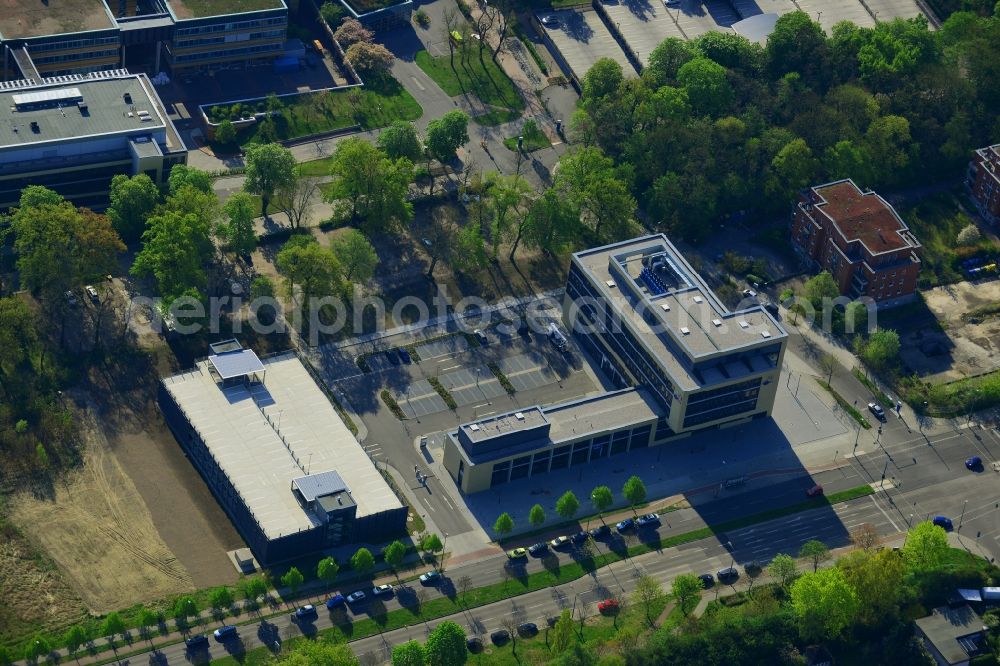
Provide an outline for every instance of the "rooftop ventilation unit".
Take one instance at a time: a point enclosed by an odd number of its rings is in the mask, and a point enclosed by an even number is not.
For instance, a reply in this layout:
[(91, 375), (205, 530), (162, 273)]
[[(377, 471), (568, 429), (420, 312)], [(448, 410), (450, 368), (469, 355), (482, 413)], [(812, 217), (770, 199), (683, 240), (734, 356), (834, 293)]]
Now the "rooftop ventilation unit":
[(749, 324), (748, 322), (744, 320), (740, 320), (739, 322), (739, 326), (743, 329), (745, 329), (749, 328)]
[(123, 96), (123, 100), (125, 104), (129, 104), (130, 105), (133, 103), (132, 98), (130, 93), (126, 92)]
[(687, 335), (690, 334), (690, 329), (687, 327), (681, 327), (680, 330), (683, 335)]
[(700, 304), (704, 301), (703, 300), (700, 296), (694, 296), (694, 298), (693, 299), (696, 304)]
[(37, 134), (40, 133), (40, 128), (37, 122), (33, 121), (30, 124), (30, 125), (32, 132)]
[(761, 337), (764, 338), (769, 338), (772, 336), (771, 335), (770, 331), (766, 330), (762, 331), (761, 332)]
[(477, 424), (474, 424), (470, 425), (470, 430), (474, 432), (478, 432), (480, 430), (480, 426)]
[(714, 326), (719, 327), (722, 325), (722, 321), (719, 319), (713, 319), (712, 322)]
[(514, 415), (517, 420), (522, 421), (525, 419), (524, 413), (520, 412), (516, 412)]
[(668, 312), (671, 310), (669, 303), (663, 303), (662, 302), (661, 307), (663, 311)]
[(608, 279), (605, 284), (609, 288), (613, 288), (616, 286), (614, 281), (613, 279)]

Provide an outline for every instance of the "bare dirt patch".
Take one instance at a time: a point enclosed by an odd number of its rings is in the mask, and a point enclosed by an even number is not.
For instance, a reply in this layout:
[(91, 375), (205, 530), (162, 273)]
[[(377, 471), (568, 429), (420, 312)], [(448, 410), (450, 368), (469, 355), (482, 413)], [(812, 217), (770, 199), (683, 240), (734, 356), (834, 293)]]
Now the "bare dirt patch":
[(974, 282), (961, 282), (921, 292), (928, 309), (941, 324), (943, 331), (927, 326), (917, 326), (901, 331), (901, 356), (906, 364), (927, 381), (950, 381), (1000, 368), (1000, 352), (993, 341), (1000, 340), (1000, 318), (990, 317), (967, 319), (962, 317), (976, 308), (992, 303), (1000, 302), (1000, 279)]
[(55, 562), (88, 607), (95, 613), (104, 613), (154, 599), (194, 590), (192, 578), (159, 536), (144, 502), (135, 485), (109, 450), (107, 443), (91, 422), (85, 429), (86, 445), (81, 468), (68, 473), (51, 488), (51, 493), (46, 495), (21, 492), (11, 499), (10, 512), (13, 522)]

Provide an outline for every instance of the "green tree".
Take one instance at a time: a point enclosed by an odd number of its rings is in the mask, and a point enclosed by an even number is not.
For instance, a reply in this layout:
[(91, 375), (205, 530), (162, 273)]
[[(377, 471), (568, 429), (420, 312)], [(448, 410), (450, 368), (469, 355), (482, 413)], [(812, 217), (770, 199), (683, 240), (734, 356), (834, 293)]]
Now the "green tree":
[(373, 554), (366, 548), (360, 547), (351, 558), (351, 564), (352, 570), (360, 576), (364, 576), (375, 566), (375, 560)]
[(440, 118), (431, 121), (428, 125), (425, 136), (425, 141), (428, 153), (434, 158), (443, 163), (450, 161), (458, 149), (469, 141), (468, 128), (469, 116), (460, 110), (454, 110), (445, 114)]
[(298, 590), (304, 582), (304, 576), (296, 567), (292, 566), (280, 578), (281, 583), (290, 590), (292, 597), (296, 594)]
[(620, 179), (612, 160), (595, 147), (585, 147), (565, 153), (560, 159), (553, 186), (561, 197), (573, 203), (581, 212), (582, 216), (593, 228), (595, 236), (603, 240), (605, 236), (616, 239), (629, 233), (631, 221), (636, 205), (624, 181)]
[(333, 557), (327, 556), (319, 561), (317, 565), (317, 577), (321, 580), (328, 586), (332, 585), (339, 572), (339, 566)]
[(412, 163), (403, 157), (393, 161), (372, 144), (360, 138), (350, 138), (339, 142), (332, 158), (331, 170), (334, 180), (324, 197), (334, 204), (335, 213), (349, 220), (362, 220), (364, 232), (370, 236), (375, 233), (397, 230), (412, 218), (412, 205), (406, 200), (409, 184), (412, 179)]
[(365, 236), (356, 230), (350, 229), (344, 233), (334, 238), (330, 245), (341, 266), (346, 280), (361, 283), (366, 282), (371, 279), (379, 262), (375, 249)]
[(248, 254), (254, 251), (257, 245), (257, 239), (254, 222), (256, 215), (253, 198), (245, 192), (237, 192), (232, 195), (223, 206), (223, 213), (227, 221), (219, 225), (217, 231), (219, 236), (225, 240), (227, 249), (238, 254)]
[(320, 640), (307, 640), (296, 642), (289, 652), (284, 654), (280, 662), (284, 666), (359, 666), (359, 660), (353, 653), (349, 645), (344, 643), (337, 644)]
[(199, 191), (207, 194), (212, 192), (212, 180), (208, 173), (202, 170), (186, 165), (180, 164), (172, 166), (168, 179), (168, 190), (170, 195), (174, 196), (178, 194), (183, 187), (190, 186)]
[(776, 193), (786, 201), (791, 202), (797, 193), (813, 182), (819, 169), (819, 163), (813, 156), (812, 151), (803, 139), (797, 138), (785, 145), (772, 160), (771, 166), (777, 179), (778, 186)]
[(681, 574), (674, 578), (671, 585), (672, 596), (677, 600), (678, 606), (684, 615), (688, 615), (697, 605), (703, 586), (700, 579), (694, 574)]
[(223, 146), (227, 146), (236, 142), (236, 130), (232, 122), (228, 119), (223, 119), (218, 125), (215, 131), (215, 141)]
[(502, 540), (506, 535), (513, 531), (514, 527), (514, 522), (511, 516), (507, 512), (503, 512), (494, 523), (493, 530), (498, 535), (498, 542)]
[(618, 91), (625, 79), (621, 65), (613, 59), (605, 57), (597, 60), (587, 71), (582, 82), (582, 97), (585, 107), (590, 103), (605, 97), (614, 96)]
[(813, 539), (804, 543), (799, 552), (799, 557), (803, 559), (811, 560), (814, 568), (814, 574), (818, 569), (818, 565), (830, 558), (829, 548), (823, 542)]
[(212, 609), (219, 610), (224, 610), (230, 608), (234, 602), (234, 598), (231, 590), (225, 586), (220, 586), (211, 590), (209, 597), (209, 602)]
[(872, 178), (872, 170), (870, 166), (870, 158), (865, 147), (851, 140), (843, 139), (826, 149), (823, 159), (824, 167), (830, 178), (836, 179), (847, 178), (853, 178), (861, 187), (870, 183)]
[[(573, 204), (562, 199), (556, 190), (550, 188), (531, 203), (519, 229), (527, 246), (552, 254), (556, 254), (572, 246), (580, 229), (579, 218), (579, 211)], [(516, 238), (509, 255), (512, 261), (518, 246)]]
[(416, 162), (421, 156), (423, 152), (423, 147), (415, 127), (412, 123), (401, 120), (395, 120), (381, 132), (377, 140), (377, 146), (391, 159), (405, 158), (412, 162)]
[(156, 184), (145, 173), (130, 177), (119, 173), (112, 178), (109, 195), (110, 203), (107, 213), (119, 235), (130, 242), (138, 240), (142, 233), (147, 219), (152, 213), (159, 201), (160, 193)]
[(903, 548), (903, 557), (909, 569), (919, 572), (928, 572), (937, 569), (945, 559), (949, 548), (945, 530), (929, 521), (924, 521), (911, 528), (907, 534)]
[(149, 628), (156, 626), (160, 620), (160, 616), (155, 612), (147, 608), (142, 608), (138, 614), (137, 619), (137, 623), (141, 635), (147, 639), (151, 639), (151, 635)]
[(168, 210), (151, 217), (143, 236), (143, 247), (137, 255), (130, 271), (134, 276), (154, 278), (166, 308), (177, 298), (186, 294), (201, 296), (207, 287), (207, 275), (205, 269), (213, 252), (213, 247), (210, 237), (210, 228), (205, 220), (194, 214), (185, 214)]
[(27, 661), (33, 663), (39, 658), (49, 654), (52, 649), (48, 641), (39, 633), (34, 636), (26, 646), (24, 656)]
[(594, 488), (591, 494), (591, 501), (593, 505), (598, 512), (600, 516), (602, 523), (604, 523), (603, 512), (613, 504), (613, 494), (609, 487), (603, 485)]
[(623, 486), (622, 492), (623, 496), (628, 502), (634, 513), (636, 513), (636, 506), (645, 501), (647, 494), (646, 488), (641, 479), (637, 476), (633, 475), (627, 480)]
[(493, 209), (493, 217), (494, 221), (491, 237), (492, 253), (494, 261), (498, 258), (499, 245), (501, 238), (507, 236), (513, 227), (515, 235), (514, 250), (522, 235), (523, 208), (533, 190), (526, 180), (519, 176), (503, 176), (496, 172), (487, 173), (486, 183), (489, 201)]
[(535, 504), (530, 510), (528, 519), (530, 524), (534, 527), (538, 527), (545, 522), (546, 518), (543, 507), (539, 504)]
[[(79, 625), (72, 625), (65, 633), (63, 641), (66, 646), (69, 656), (74, 657), (79, 649), (88, 639), (87, 632)], [(1, 658), (0, 663), (4, 663)]]
[(417, 640), (411, 640), (393, 647), (392, 654), (392, 666), (423, 666), (425, 662), (424, 648)]
[(874, 164), (878, 165), (874, 178), (877, 183), (888, 184), (901, 181), (907, 173), (912, 161), (917, 155), (917, 146), (913, 143), (909, 119), (894, 114), (875, 118), (869, 126), (865, 136), (865, 145)]
[(855, 551), (840, 559), (837, 564), (854, 590), (859, 600), (858, 611), (858, 621), (865, 626), (873, 627), (880, 626), (898, 614), (899, 602), (905, 566), (904, 559), (889, 548), (876, 551)]
[(580, 506), (580, 502), (572, 491), (565, 491), (556, 502), (555, 509), (557, 514), (564, 519), (569, 520), (576, 514)]
[(452, 621), (446, 620), (437, 625), (431, 632), (425, 644), (426, 663), (430, 666), (460, 666), (466, 663), (468, 656), (465, 633), (461, 626)]
[(698, 113), (715, 117), (722, 115), (733, 105), (735, 96), (733, 89), (727, 78), (725, 68), (717, 63), (703, 57), (697, 57), (683, 64), (678, 71), (677, 78), (681, 87), (685, 92), (693, 110)]
[(807, 84), (814, 87), (821, 84), (825, 79), (828, 71), (829, 49), (826, 36), (819, 24), (811, 20), (810, 16), (800, 10), (781, 15), (776, 22), (774, 29), (768, 38), (765, 50), (766, 66), (772, 77), (776, 79), (789, 72), (797, 72)]
[(290, 294), (295, 285), (299, 286), (305, 304), (315, 297), (333, 295), (342, 289), (340, 263), (331, 249), (322, 247), (312, 239), (312, 243), (290, 242), (286, 243), (276, 257), (276, 268), (287, 279)]
[(983, 236), (975, 224), (970, 223), (960, 230), (956, 237), (956, 245), (963, 247), (968, 247), (977, 245)]
[(665, 594), (659, 580), (647, 574), (643, 574), (636, 582), (636, 586), (632, 597), (643, 609), (647, 623), (653, 628), (656, 618), (655, 613), (659, 613), (659, 608), (665, 598)]
[[(184, 622), (189, 617), (197, 617), (199, 610), (197, 603), (193, 597), (189, 596), (182, 596), (175, 601), (174, 609), (174, 617), (179, 622)], [(108, 631), (103, 631), (104, 635), (109, 635)]]
[(392, 569), (398, 580), (398, 568), (405, 556), (406, 552), (406, 548), (404, 544), (397, 540), (395, 540), (386, 547), (383, 551), (383, 558), (386, 564)]
[(675, 37), (671, 37), (664, 40), (650, 52), (648, 67), (642, 71), (643, 79), (647, 81), (649, 86), (655, 89), (665, 85), (676, 80), (679, 69), (686, 63), (696, 57), (697, 53), (692, 42)]
[(894, 330), (879, 328), (872, 332), (868, 339), (864, 344), (861, 351), (861, 358), (868, 365), (878, 370), (886, 369), (897, 362), (900, 348), (899, 334)]
[(795, 560), (790, 555), (778, 553), (772, 560), (768, 567), (768, 572), (774, 579), (778, 581), (782, 588), (787, 591), (789, 587), (798, 575)]
[(36, 461), (39, 468), (43, 470), (47, 469), (49, 467), (50, 461), (49, 455), (43, 444), (40, 442), (37, 443), (35, 448), (36, 454)]
[(357, 42), (349, 47), (345, 53), (346, 60), (351, 63), (359, 74), (367, 78), (378, 78), (385, 77), (394, 63), (395, 57), (386, 47), (379, 43)]
[(793, 583), (790, 591), (792, 609), (799, 623), (800, 632), (804, 640), (810, 641), (835, 639), (847, 627), (854, 621), (858, 610), (858, 596), (839, 568), (833, 567), (817, 572), (804, 574)]
[(444, 547), (441, 540), (437, 534), (429, 533), (422, 538), (419, 545), (424, 552), (430, 553), (436, 557), (438, 553), (442, 552)]
[(266, 217), (269, 203), (276, 191), (289, 185), (295, 178), (296, 161), (291, 152), (278, 144), (271, 143), (259, 144), (250, 144), (245, 153), (244, 189), (249, 193), (261, 196), (261, 215)]
[(245, 600), (253, 604), (260, 597), (266, 593), (268, 588), (266, 581), (262, 578), (258, 576), (254, 576), (249, 578), (244, 579), (241, 586)]
[(451, 255), (452, 266), (457, 272), (474, 273), (484, 268), (488, 262), (486, 247), (478, 224), (468, 224), (459, 230), (453, 244)]
[(63, 196), (54, 191), (42, 186), (36, 185), (30, 185), (21, 190), (18, 206), (18, 210), (23, 209), (38, 208), (46, 205), (53, 206), (58, 206), (66, 202)]
[(574, 623), (570, 609), (564, 608), (561, 612), (559, 617), (552, 629), (552, 651), (559, 654), (565, 651), (571, 643), (575, 632), (575, 628)]
[(831, 274), (825, 270), (808, 279), (804, 286), (804, 295), (813, 305), (818, 311), (822, 306), (822, 301), (827, 298), (833, 299), (840, 295), (839, 289)]

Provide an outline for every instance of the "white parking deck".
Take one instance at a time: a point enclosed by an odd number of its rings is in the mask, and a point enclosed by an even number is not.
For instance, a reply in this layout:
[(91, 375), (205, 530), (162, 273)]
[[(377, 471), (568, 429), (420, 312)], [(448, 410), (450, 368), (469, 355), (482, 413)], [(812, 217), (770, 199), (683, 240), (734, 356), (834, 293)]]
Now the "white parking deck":
[(618, 43), (611, 34), (599, 16), (593, 11), (562, 10), (540, 14), (539, 17), (548, 16), (555, 18), (558, 24), (553, 26), (542, 26), (549, 37), (577, 78), (582, 79), (593, 64), (601, 58), (610, 58), (620, 63), (626, 76), (635, 76), (636, 72)]

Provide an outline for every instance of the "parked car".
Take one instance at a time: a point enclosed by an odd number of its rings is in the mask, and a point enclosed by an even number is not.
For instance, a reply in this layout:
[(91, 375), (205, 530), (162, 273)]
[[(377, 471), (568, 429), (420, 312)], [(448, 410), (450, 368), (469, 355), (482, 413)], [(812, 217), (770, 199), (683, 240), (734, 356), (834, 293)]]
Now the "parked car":
[(526, 622), (518, 625), (517, 630), (518, 634), (523, 637), (532, 637), (538, 633), (538, 628), (536, 624), (531, 622)]
[(699, 575), (699, 579), (701, 580), (703, 588), (708, 589), (714, 586), (715, 580), (712, 574), (707, 573), (705, 574)]
[(309, 618), (316, 617), (318, 614), (315, 608), (312, 604), (309, 604), (299, 608), (292, 614), (291, 619), (294, 621), (304, 620)]
[(611, 532), (610, 527), (606, 525), (602, 525), (589, 531), (590, 538), (599, 539), (605, 539), (610, 536)]
[(68, 304), (72, 307), (76, 307), (79, 303), (79, 302), (76, 296), (72, 291), (69, 290), (65, 292), (64, 296)]
[(200, 634), (189, 637), (185, 641), (185, 645), (187, 649), (194, 650), (207, 648), (209, 642), (207, 636)]
[(880, 421), (884, 422), (886, 419), (884, 409), (878, 404), (874, 402), (870, 402), (867, 406), (870, 412)]
[(970, 470), (979, 470), (982, 466), (982, 460), (980, 456), (972, 456), (965, 461), (965, 466)]
[(384, 584), (373, 587), (372, 592), (373, 596), (379, 596), (392, 595), (394, 587), (390, 584)]
[(953, 527), (953, 523), (951, 519), (944, 516), (938, 515), (933, 518), (932, 522), (933, 524), (942, 528), (946, 531), (952, 531)]
[(619, 603), (616, 599), (609, 598), (598, 603), (598, 609), (601, 614), (612, 614), (618, 612), (619, 608), (620, 608)]
[(548, 544), (544, 542), (539, 542), (529, 546), (528, 550), (529, 554), (535, 557), (540, 557), (544, 555), (548, 552)]
[(661, 522), (657, 513), (650, 513), (639, 517), (636, 521), (636, 525), (641, 528), (643, 527), (658, 526)]
[(739, 572), (733, 567), (728, 567), (717, 572), (716, 576), (719, 581), (723, 583), (728, 583), (737, 580), (739, 577)]
[(422, 449), (426, 449), (428, 445), (428, 441), (429, 441), (427, 436), (421, 436), (419, 442), (419, 448)]
[(559, 27), (560, 23), (557, 17), (549, 15), (550, 16), (545, 16), (540, 19), (541, 24), (546, 27), (551, 28)]
[(630, 530), (634, 528), (635, 522), (632, 518), (628, 518), (623, 520), (616, 523), (616, 528), (619, 533), (623, 533)]
[(510, 550), (507, 554), (509, 559), (516, 559), (525, 558), (527, 555), (527, 550), (522, 547)]
[(408, 365), (412, 363), (412, 359), (410, 354), (406, 349), (400, 348), (398, 351), (399, 356), (403, 363)]
[(236, 626), (230, 625), (226, 625), (217, 629), (212, 633), (218, 642), (223, 642), (234, 639), (238, 636), (238, 630)]
[(590, 535), (587, 531), (581, 531), (571, 536), (571, 540), (574, 545), (581, 545), (586, 542)]
[(442, 575), (439, 571), (433, 570), (432, 571), (422, 574), (419, 578), (421, 584), (426, 585), (435, 585), (439, 583), (442, 577)]
[(346, 601), (350, 604), (354, 604), (363, 601), (365, 598), (365, 593), (362, 591), (356, 591), (346, 596)]
[(385, 352), (386, 356), (392, 365), (397, 366), (400, 364), (400, 360), (395, 350), (391, 349)]
[(487, 335), (481, 329), (477, 329), (473, 332), (475, 336), (481, 345), (488, 345), (489, 341)]
[(345, 597), (342, 594), (338, 593), (326, 600), (326, 605), (329, 610), (332, 610), (337, 607), (344, 605), (346, 601)]
[(771, 314), (775, 319), (779, 318), (780, 313), (778, 305), (769, 301), (764, 307), (767, 312)]
[(93, 303), (98, 304), (99, 302), (99, 295), (96, 289), (91, 285), (86, 285), (84, 289), (86, 293), (90, 299)]
[(570, 545), (571, 541), (569, 537), (565, 536), (558, 536), (549, 542), (550, 546), (554, 549), (558, 549), (563, 548)]
[(481, 639), (477, 637), (469, 637), (466, 641), (467, 648), (470, 652), (474, 653), (478, 653), (482, 651), (484, 647)]
[(510, 633), (506, 630), (498, 630), (491, 633), (490, 637), (492, 642), (496, 645), (500, 645), (504, 644), (510, 640)]
[(824, 493), (824, 488), (821, 484), (817, 484), (806, 490), (806, 495), (809, 497), (813, 497), (822, 496)]

